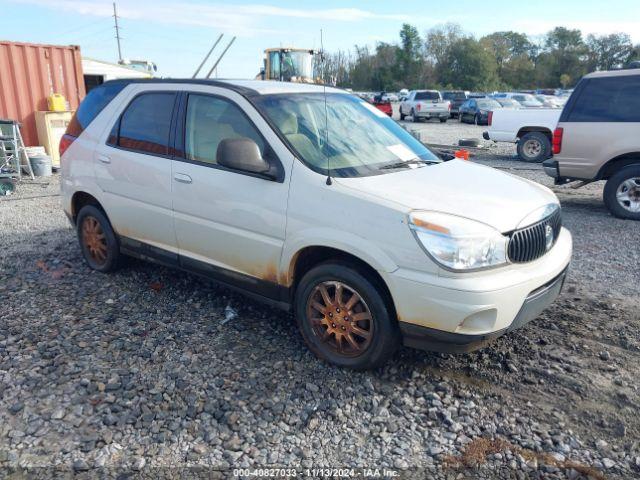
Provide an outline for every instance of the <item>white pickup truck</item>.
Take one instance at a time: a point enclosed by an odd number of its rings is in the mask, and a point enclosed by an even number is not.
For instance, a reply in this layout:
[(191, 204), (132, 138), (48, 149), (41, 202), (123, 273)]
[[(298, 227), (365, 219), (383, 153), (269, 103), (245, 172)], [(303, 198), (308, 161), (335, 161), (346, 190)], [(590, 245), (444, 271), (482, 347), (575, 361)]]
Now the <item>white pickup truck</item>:
[(449, 100), (443, 100), (440, 92), (436, 90), (411, 90), (407, 98), (401, 103), (399, 108), (400, 114), (400, 119), (404, 120), (407, 115), (411, 117), (412, 121), (417, 122), (422, 119), (439, 118), (440, 122), (445, 123), (450, 116), (451, 104)]
[(550, 157), (552, 152), (552, 142), (553, 132), (558, 122), (562, 109), (541, 108), (535, 109), (505, 109), (494, 110), (489, 117), (489, 130), (483, 133), (483, 139), (498, 142), (504, 142), (517, 143), (517, 154), (523, 161), (539, 163)]

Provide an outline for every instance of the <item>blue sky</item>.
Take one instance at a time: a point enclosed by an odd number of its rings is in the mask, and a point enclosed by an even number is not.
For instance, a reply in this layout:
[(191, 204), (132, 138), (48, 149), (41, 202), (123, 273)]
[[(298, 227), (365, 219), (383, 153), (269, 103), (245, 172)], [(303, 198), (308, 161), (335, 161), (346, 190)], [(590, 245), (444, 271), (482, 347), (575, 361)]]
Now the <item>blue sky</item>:
[[(117, 4), (120, 17), (123, 55), (128, 58), (142, 58), (157, 62), (161, 76), (190, 76), (220, 33), (226, 36), (217, 48), (218, 54), (233, 34), (238, 37), (218, 69), (219, 77), (238, 78), (253, 77), (258, 73), (265, 48), (283, 45), (310, 48), (320, 48), (320, 28), (324, 33), (325, 50), (350, 49), (355, 45), (374, 44), (378, 41), (396, 41), (402, 23), (407, 22), (416, 26), (422, 34), (431, 27), (448, 22), (460, 23), (464, 30), (477, 36), (498, 30), (514, 30), (536, 36), (558, 25), (582, 29), (584, 33), (602, 34), (622, 31), (631, 35), (635, 43), (640, 43), (640, 0), (612, 0), (605, 3), (573, 0), (558, 1), (468, 0), (402, 0), (337, 1), (333, 0), (283, 1), (119, 0)], [(35, 43), (80, 44), (83, 55), (107, 61), (117, 61), (117, 49), (114, 34), (111, 0), (0, 0), (2, 27), (0, 39)]]

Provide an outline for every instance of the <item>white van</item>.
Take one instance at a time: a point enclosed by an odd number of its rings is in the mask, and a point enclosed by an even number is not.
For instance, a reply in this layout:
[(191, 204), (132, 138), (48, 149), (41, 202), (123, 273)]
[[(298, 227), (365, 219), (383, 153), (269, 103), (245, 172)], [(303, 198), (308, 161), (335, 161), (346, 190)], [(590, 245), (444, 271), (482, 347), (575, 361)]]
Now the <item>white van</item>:
[(81, 105), (61, 143), (63, 207), (77, 231), (83, 255), (90, 267), (104, 273), (117, 268), (126, 254), (200, 274), (292, 312), (310, 349), (321, 358), (345, 367), (370, 368), (382, 364), (402, 342), (413, 347), (456, 352), (472, 350), (535, 318), (560, 292), (573, 249), (570, 233), (562, 227), (558, 198), (544, 186), (459, 159), (445, 162), (375, 107), (343, 90), (304, 84), (257, 81), (172, 80), (112, 81), (93, 89)]

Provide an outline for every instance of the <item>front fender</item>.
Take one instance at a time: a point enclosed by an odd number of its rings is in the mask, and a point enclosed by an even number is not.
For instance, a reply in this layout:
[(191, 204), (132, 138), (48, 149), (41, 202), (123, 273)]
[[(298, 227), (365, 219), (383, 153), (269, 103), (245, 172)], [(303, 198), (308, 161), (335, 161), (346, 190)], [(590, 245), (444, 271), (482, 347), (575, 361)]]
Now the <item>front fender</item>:
[(281, 259), (280, 272), (283, 272), (283, 279), (285, 284), (290, 285), (293, 279), (294, 266), (297, 256), (303, 249), (311, 247), (327, 247), (342, 251), (358, 258), (380, 272), (390, 273), (398, 269), (398, 265), (380, 248), (372, 242), (364, 238), (349, 232), (338, 232), (332, 229), (318, 228), (312, 228), (304, 231), (285, 242)]

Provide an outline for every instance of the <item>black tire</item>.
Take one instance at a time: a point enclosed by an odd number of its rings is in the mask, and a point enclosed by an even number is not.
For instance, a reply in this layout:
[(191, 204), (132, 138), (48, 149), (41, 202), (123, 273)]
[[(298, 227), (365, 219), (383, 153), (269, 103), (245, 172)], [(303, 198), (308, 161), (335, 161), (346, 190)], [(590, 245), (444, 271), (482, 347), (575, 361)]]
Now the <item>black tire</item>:
[(415, 115), (415, 111), (412, 107), (411, 112), (412, 123), (413, 122), (415, 123), (418, 122), (418, 120)]
[(520, 159), (530, 163), (540, 163), (542, 162), (551, 156), (551, 143), (548, 137), (544, 134), (540, 132), (529, 132), (520, 139), (517, 144), (517, 152)]
[(439, 119), (441, 123), (446, 123), (448, 119), (446, 118), (441, 118)]
[[(294, 302), (295, 314), (299, 329), (309, 349), (318, 357), (338, 366), (361, 370), (375, 368), (386, 362), (400, 345), (401, 339), (396, 319), (393, 310), (385, 299), (382, 288), (371, 282), (353, 266), (344, 263), (328, 262), (315, 267), (304, 275), (297, 287)], [(343, 285), (343, 298), (332, 307), (336, 316), (331, 319), (327, 313), (327, 302), (323, 301), (320, 306), (324, 308), (322, 312), (310, 306), (312, 299), (323, 298), (321, 286), (325, 284), (327, 296), (334, 301), (337, 296), (335, 286), (332, 292), (324, 282), (338, 282)], [(360, 331), (369, 332), (369, 341), (350, 331), (344, 334), (361, 340), (362, 351), (346, 351), (342, 354), (337, 351), (337, 343), (353, 350), (340, 330), (344, 330), (349, 324), (358, 327)], [(348, 290), (357, 293), (362, 301), (353, 305), (348, 312), (342, 311), (337, 321), (339, 309), (334, 306), (340, 305), (346, 308), (348, 303), (343, 300), (350, 297)], [(370, 320), (353, 321), (350, 315), (357, 315), (356, 309), (370, 313)], [(314, 323), (309, 312), (314, 312), (319, 316)], [(331, 326), (335, 327), (337, 333), (329, 331)], [(328, 334), (324, 341), (320, 334)], [(322, 322), (330, 322), (336, 322), (331, 325)], [(339, 322), (347, 326), (340, 327)]]
[(399, 111), (400, 119), (401, 121), (405, 120), (406, 115), (402, 113), (402, 109), (400, 106)]
[[(86, 205), (80, 210), (76, 221), (78, 238), (83, 256), (88, 265), (93, 269), (105, 273), (110, 272), (115, 270), (121, 266), (122, 260), (118, 238), (113, 230), (109, 221), (104, 213), (98, 207), (91, 205)], [(97, 253), (98, 250), (102, 251), (101, 247), (97, 247), (91, 242), (90, 238), (98, 239), (102, 234), (102, 240), (99, 242), (104, 244), (103, 256)], [(94, 231), (88, 228), (96, 225), (100, 226)]]
[(480, 145), (480, 141), (478, 139), (474, 139), (462, 138), (464, 139), (459, 139), (458, 144), (460, 146), (465, 147), (477, 147)]
[[(609, 178), (605, 185), (603, 193), (603, 199), (606, 206), (613, 215), (619, 218), (636, 220), (640, 220), (640, 211), (636, 212), (630, 210), (631, 205), (629, 201), (635, 199), (640, 203), (640, 163), (627, 166), (623, 168)], [(627, 200), (619, 200), (617, 195), (620, 188), (622, 194), (626, 193)], [(624, 185), (626, 181), (628, 185)]]

